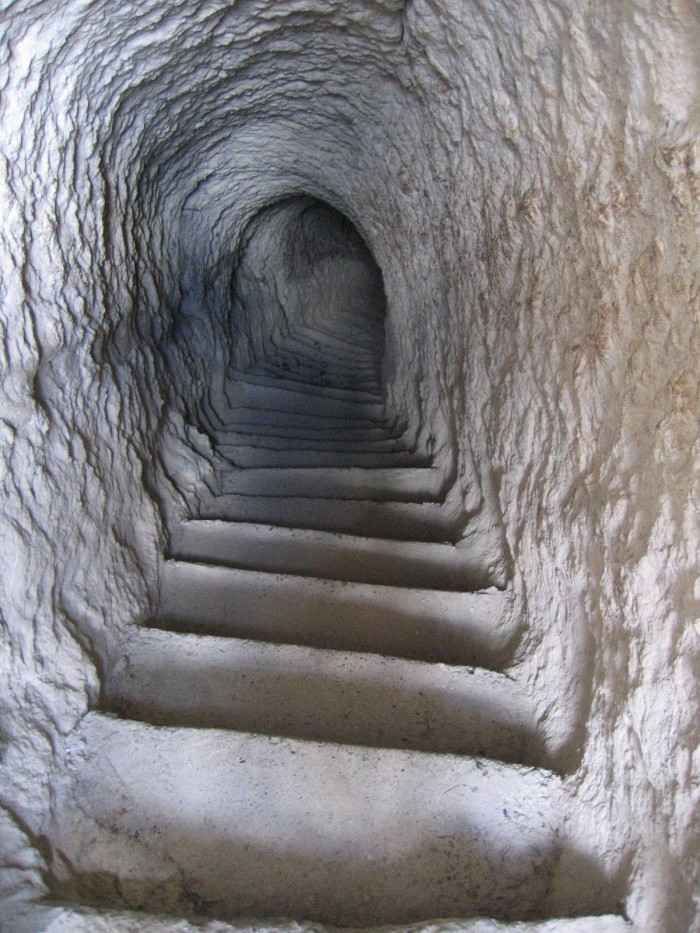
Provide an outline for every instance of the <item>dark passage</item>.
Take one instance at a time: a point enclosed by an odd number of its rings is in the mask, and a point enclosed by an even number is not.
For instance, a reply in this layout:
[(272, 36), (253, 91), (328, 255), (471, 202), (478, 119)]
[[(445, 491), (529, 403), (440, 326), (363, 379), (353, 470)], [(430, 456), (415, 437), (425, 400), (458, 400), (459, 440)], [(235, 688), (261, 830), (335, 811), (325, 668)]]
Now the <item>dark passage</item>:
[(386, 303), (381, 272), (364, 241), (350, 221), (331, 206), (311, 198), (292, 198), (265, 209), (250, 222), (234, 273), (232, 326), (239, 339), (236, 362), (238, 370), (262, 379), (281, 377), (297, 383), (367, 393), (377, 397), (380, 393)]
[(198, 517), (371, 536), (384, 539), (446, 541), (453, 537), (454, 515), (441, 508), (447, 486), (446, 478), (386, 406), (381, 386), (386, 300), (381, 271), (357, 230), (345, 216), (327, 204), (307, 197), (288, 199), (264, 209), (249, 222), (233, 269), (231, 325), (236, 341), (234, 361), (225, 386), (225, 400), (212, 417), (210, 435), (227, 466), (216, 470), (208, 483), (210, 495), (200, 499)]

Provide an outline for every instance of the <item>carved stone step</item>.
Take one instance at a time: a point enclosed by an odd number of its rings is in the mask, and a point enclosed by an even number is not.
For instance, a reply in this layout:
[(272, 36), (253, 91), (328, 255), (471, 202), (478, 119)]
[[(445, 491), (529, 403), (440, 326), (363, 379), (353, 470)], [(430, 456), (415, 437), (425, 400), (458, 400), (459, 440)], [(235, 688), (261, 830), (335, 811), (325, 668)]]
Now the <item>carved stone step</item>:
[(502, 614), (502, 598), (499, 592), (463, 593), (393, 587), (243, 570), (178, 561), (166, 561), (161, 572), (161, 626), (175, 630), (362, 652), (454, 664), (499, 665), (517, 633), (517, 623)]
[(300, 497), (321, 498), (338, 501), (357, 500), (411, 502), (440, 501), (445, 493), (444, 472), (434, 468), (393, 467), (373, 469), (359, 468), (316, 467), (312, 468), (262, 468), (250, 470), (231, 468), (218, 470), (213, 481), (218, 494), (266, 497)]
[(170, 549), (170, 557), (240, 568), (357, 582), (438, 590), (471, 591), (490, 586), (493, 581), (489, 571), (488, 558), (478, 540), (461, 542), (458, 546), (412, 541), (398, 541), (240, 522), (193, 520), (182, 523), (173, 534)]
[(307, 444), (300, 448), (283, 449), (255, 446), (245, 442), (251, 438), (239, 435), (240, 441), (216, 445), (220, 454), (229, 458), (234, 465), (248, 469), (274, 467), (278, 468), (319, 467), (382, 469), (389, 467), (427, 467), (431, 465), (431, 458), (404, 450), (379, 449), (375, 450), (358, 450), (354, 444), (344, 444), (341, 450), (328, 449), (329, 445), (322, 445), (324, 449), (311, 449)]
[(338, 743), (476, 756), (540, 766), (549, 766), (529, 705), (514, 679), (490, 671), (364, 654), (145, 629), (135, 630), (122, 648), (123, 656), (109, 673), (104, 686), (103, 703), (123, 716), (162, 725), (218, 728)]
[(319, 743), (207, 729), (158, 727), (90, 713), (69, 740), (69, 770), (55, 790), (55, 824), (46, 830), (53, 849), (72, 867), (78, 897), (95, 900), (96, 892), (118, 889), (127, 906), (155, 903), (195, 908), (222, 917), (294, 917), (342, 926), (414, 922), (439, 917), (491, 914), (504, 918), (524, 918), (538, 911), (545, 898), (558, 852), (556, 830), (560, 817), (560, 781), (549, 772), (462, 757)]
[(384, 402), (378, 386), (376, 391), (369, 392), (361, 390), (343, 389), (301, 381), (290, 375), (286, 378), (278, 375), (272, 376), (266, 375), (253, 367), (250, 371), (232, 370), (230, 374), (229, 384), (246, 384), (274, 388), (282, 388), (288, 391), (293, 391), (308, 398), (331, 399), (353, 402), (375, 404)]
[(365, 500), (344, 500), (310, 497), (277, 497), (230, 495), (202, 492), (198, 517), (203, 518), (303, 528), (370, 537), (447, 543), (458, 537), (459, 513), (436, 502), (376, 502)]
[(231, 408), (245, 407), (307, 415), (319, 415), (325, 417), (340, 417), (363, 418), (381, 422), (385, 418), (384, 406), (381, 401), (376, 401), (340, 399), (300, 392), (281, 386), (257, 385), (242, 381), (234, 383), (229, 383), (226, 388), (226, 396)]

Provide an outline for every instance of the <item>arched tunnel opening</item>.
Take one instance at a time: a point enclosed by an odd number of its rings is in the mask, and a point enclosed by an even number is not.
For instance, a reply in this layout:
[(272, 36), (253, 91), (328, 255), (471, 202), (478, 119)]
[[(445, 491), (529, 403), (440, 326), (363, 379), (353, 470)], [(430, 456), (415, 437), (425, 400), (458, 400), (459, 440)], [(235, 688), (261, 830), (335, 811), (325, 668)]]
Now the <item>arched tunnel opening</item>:
[(699, 396), (697, 315), (700, 20), (694, 0), (583, 5), (572, 0), (478, 3), (461, 0), (174, 0), (40, 0), (0, 4), (0, 447), (4, 469), (0, 577), (0, 927), (11, 931), (236, 930), (251, 916), (275, 929), (364, 928), (561, 931), (691, 933), (698, 921), (696, 569), (700, 554), (695, 518)]
[(380, 396), (386, 305), (382, 274), (370, 251), (350, 220), (338, 211), (317, 199), (296, 197), (271, 205), (253, 217), (246, 227), (232, 277), (233, 304), (231, 319), (236, 345), (233, 367), (253, 376), (283, 376), (291, 380)]
[[(473, 586), (503, 585), (507, 574), (497, 535), (477, 531), (455, 484), (456, 439), (446, 424), (440, 450), (419, 428), (425, 417), (419, 406), (401, 415), (390, 402), (385, 376), (385, 335), (391, 328), (382, 273), (369, 247), (349, 218), (325, 201), (299, 194), (264, 206), (242, 225), (237, 245), (228, 258), (232, 268), (229, 289), (216, 292), (231, 308), (223, 316), (230, 354), (220, 357), (192, 424), (210, 440), (216, 460), (190, 504), (192, 519), (266, 523), (272, 526), (369, 537), (385, 549), (397, 541), (450, 542), (461, 547), (463, 582)], [(191, 558), (201, 552), (181, 529), (174, 534), (176, 553)], [(336, 577), (364, 579), (368, 574), (337, 563)], [(372, 576), (382, 583), (382, 569)]]

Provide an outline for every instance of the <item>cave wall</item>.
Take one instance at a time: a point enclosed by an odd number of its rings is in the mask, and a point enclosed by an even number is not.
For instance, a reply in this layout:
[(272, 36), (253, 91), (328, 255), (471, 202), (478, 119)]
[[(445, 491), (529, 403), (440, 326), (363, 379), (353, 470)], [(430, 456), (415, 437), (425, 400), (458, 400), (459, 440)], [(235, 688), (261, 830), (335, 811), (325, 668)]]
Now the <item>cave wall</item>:
[(169, 521), (183, 513), (214, 454), (195, 421), (202, 396), (216, 396), (237, 345), (230, 329), (232, 265), (250, 218), (274, 200), (303, 193), (326, 200), (354, 221), (382, 268), (388, 303), (385, 372), (390, 403), (436, 451), (457, 443), (457, 492), (473, 517), (468, 531), (489, 536), (507, 553), (513, 612), (528, 619), (519, 659), (540, 705), (543, 731), (559, 755), (570, 798), (561, 872), (552, 902), (575, 883), (584, 909), (618, 899), (641, 928), (669, 932), (698, 929), (698, 600), (698, 338), (700, 154), (700, 16), (693, 0), (584, 5), (567, 0), (502, 0), (487, 7), (458, 0), (278, 0), (140, 2), (20, 0), (2, 5), (0, 300), (4, 509), (0, 518), (3, 703), (2, 720), (3, 890), (14, 897), (42, 890), (51, 862), (42, 840), (51, 764), (64, 736), (99, 694), (99, 670), (122, 629), (155, 609), (158, 559)]

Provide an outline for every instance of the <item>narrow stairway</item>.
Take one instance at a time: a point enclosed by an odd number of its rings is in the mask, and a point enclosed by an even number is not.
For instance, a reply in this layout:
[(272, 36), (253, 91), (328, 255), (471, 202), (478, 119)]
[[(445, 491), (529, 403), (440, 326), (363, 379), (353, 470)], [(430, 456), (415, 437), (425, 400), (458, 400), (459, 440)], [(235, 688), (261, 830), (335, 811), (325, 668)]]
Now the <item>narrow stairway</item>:
[(452, 529), (441, 505), (447, 491), (441, 472), (419, 451), (411, 448), (385, 414), (371, 335), (306, 329), (287, 336), (267, 358), (230, 381), (227, 408), (218, 411), (215, 440), (232, 467), (212, 478), (201, 515), (180, 526), (162, 570), (162, 612), (152, 625), (135, 629), (104, 685), (102, 712), (90, 713), (72, 740), (73, 795), (74, 826), (55, 842), (74, 874), (77, 898), (226, 917), (290, 917), (352, 927), (452, 916), (521, 919), (541, 917), (558, 851), (560, 780), (551, 772), (527, 696), (505, 670), (518, 632), (505, 623), (504, 601), (473, 550), (449, 543)]

